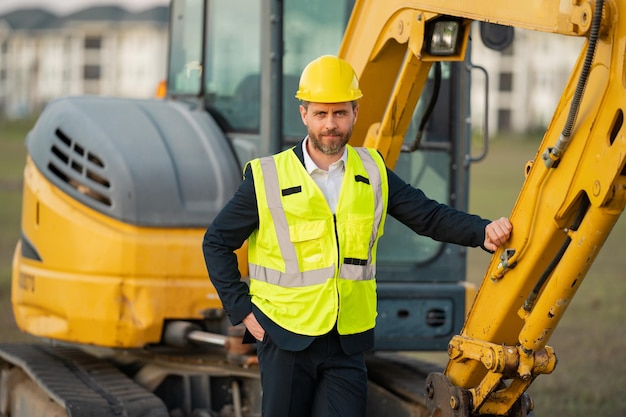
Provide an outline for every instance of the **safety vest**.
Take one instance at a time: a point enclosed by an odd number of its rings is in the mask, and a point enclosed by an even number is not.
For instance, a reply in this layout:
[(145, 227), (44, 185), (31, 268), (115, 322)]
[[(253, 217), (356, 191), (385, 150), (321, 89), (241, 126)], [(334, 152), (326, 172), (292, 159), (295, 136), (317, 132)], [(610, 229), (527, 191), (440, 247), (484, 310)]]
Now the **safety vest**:
[(372, 329), (375, 324), (377, 303), (375, 273), (377, 243), (383, 232), (387, 208), (388, 186), (386, 169), (382, 157), (373, 149), (347, 147), (347, 158), (344, 177), (335, 215), (331, 210), (322, 192), (292, 149), (250, 162), (255, 186), (260, 226), (248, 239), (248, 253), (250, 280), (250, 293), (254, 304), (275, 323), (292, 332), (313, 336), (325, 334), (336, 325), (339, 334), (353, 334)]

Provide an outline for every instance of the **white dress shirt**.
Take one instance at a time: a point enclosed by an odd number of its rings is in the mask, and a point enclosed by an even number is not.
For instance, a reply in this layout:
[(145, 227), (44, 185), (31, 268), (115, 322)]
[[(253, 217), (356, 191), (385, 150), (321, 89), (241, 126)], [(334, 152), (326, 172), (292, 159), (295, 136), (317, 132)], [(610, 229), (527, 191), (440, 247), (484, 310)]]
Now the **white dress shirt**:
[(302, 143), (302, 147), (305, 167), (307, 171), (320, 188), (324, 195), (332, 212), (335, 213), (337, 203), (340, 193), (345, 170), (345, 164), (347, 160), (347, 152), (345, 148), (340, 159), (329, 166), (328, 171), (322, 169), (317, 166), (308, 153), (306, 145), (309, 138), (307, 137)]

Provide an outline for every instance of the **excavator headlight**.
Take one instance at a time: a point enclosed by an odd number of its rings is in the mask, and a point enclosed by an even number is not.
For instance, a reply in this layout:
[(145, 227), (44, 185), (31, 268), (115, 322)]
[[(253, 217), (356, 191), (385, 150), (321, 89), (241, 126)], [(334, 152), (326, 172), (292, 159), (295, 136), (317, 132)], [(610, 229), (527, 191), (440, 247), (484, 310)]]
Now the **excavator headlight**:
[(440, 56), (444, 56), (453, 55), (457, 53), (458, 42), (461, 30), (461, 23), (458, 21), (441, 20), (433, 22), (432, 31), (428, 48), (429, 54)]

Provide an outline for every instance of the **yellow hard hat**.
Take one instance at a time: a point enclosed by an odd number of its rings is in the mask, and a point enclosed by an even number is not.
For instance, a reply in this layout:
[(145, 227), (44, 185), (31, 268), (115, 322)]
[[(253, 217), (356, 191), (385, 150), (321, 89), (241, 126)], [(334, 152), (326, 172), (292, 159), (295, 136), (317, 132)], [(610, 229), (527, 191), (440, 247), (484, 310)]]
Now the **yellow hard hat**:
[(363, 94), (359, 88), (356, 73), (350, 64), (336, 56), (324, 55), (310, 62), (304, 69), (300, 77), (299, 88), (295, 96), (297, 98), (304, 101), (322, 103), (337, 103), (353, 101), (361, 98)]

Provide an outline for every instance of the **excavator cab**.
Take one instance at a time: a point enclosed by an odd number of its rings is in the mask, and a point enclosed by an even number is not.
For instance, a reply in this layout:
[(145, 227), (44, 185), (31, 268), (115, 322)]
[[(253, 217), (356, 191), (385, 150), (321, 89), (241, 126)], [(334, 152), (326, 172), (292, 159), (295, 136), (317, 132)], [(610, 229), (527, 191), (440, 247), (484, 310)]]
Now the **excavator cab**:
[[(171, 37), (169, 57), (168, 98), (209, 113), (220, 127), (241, 166), (252, 158), (276, 152), (299, 143), (306, 134), (298, 111), (299, 103), (295, 97), (301, 72), (308, 62), (321, 55), (339, 53), (354, 4), (352, 0), (289, 1), (204, 0), (173, 0), (171, 7)], [(448, 340), (462, 325), (472, 291), (464, 282), (466, 249), (418, 236), (391, 217), (387, 222), (385, 234), (379, 243), (377, 266), (379, 305), (376, 347), (381, 350), (446, 350)], [(408, 182), (424, 191), (432, 198), (463, 210), (467, 209), (469, 167), (473, 158), (470, 148), (469, 105), (470, 73), (465, 62), (444, 61), (433, 65), (405, 138), (406, 151), (400, 154), (394, 170)], [(353, 145), (362, 146), (369, 119), (365, 116), (360, 134), (353, 136)], [(360, 112), (367, 112), (367, 87)], [(387, 82), (396, 76), (390, 73)]]

